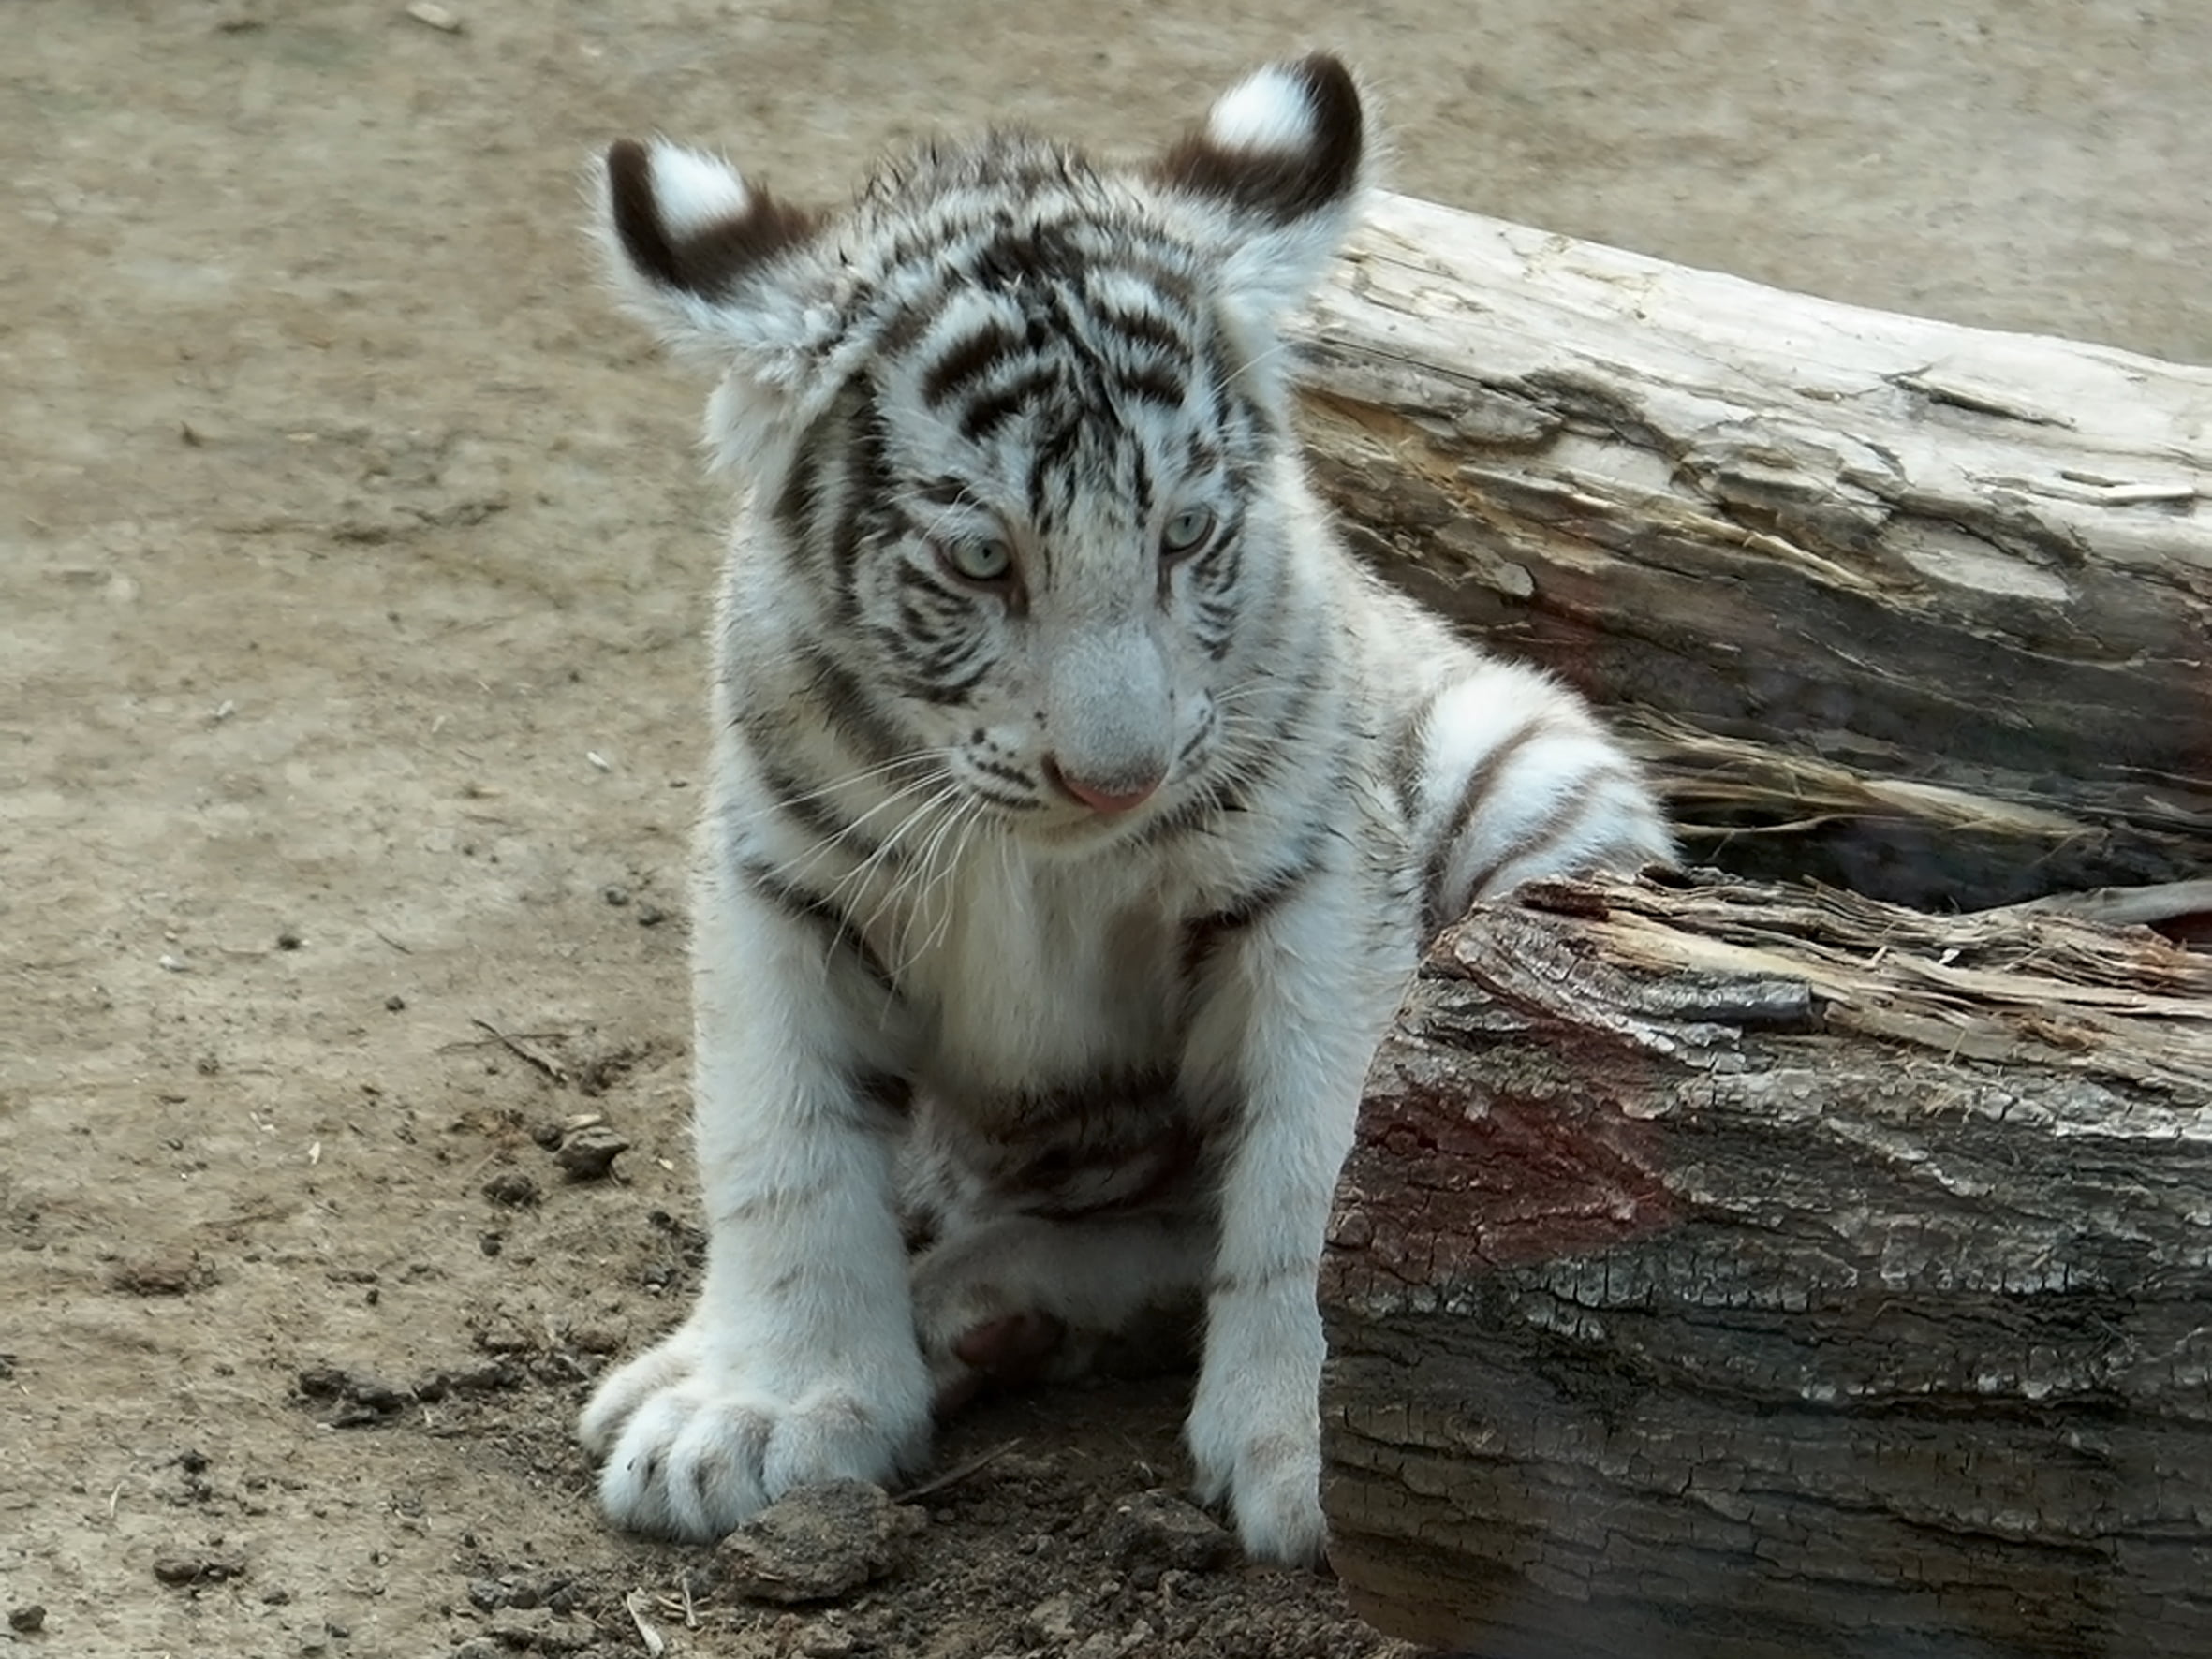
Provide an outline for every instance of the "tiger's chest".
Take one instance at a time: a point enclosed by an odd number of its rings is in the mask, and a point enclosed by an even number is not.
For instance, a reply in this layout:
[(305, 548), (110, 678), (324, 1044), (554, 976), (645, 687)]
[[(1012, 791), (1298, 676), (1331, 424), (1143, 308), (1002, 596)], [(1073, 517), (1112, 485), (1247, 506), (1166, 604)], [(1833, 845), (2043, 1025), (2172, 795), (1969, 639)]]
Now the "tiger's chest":
[(917, 959), (906, 983), (915, 1008), (913, 1066), (918, 1078), (951, 1091), (979, 1096), (1035, 1093), (1076, 1079), (1160, 1068), (1172, 1064), (1183, 1018), (1177, 882), (1160, 870), (1123, 867), (1102, 859), (1043, 871), (982, 865), (966, 874), (939, 919), (932, 947)]
[(935, 1207), (984, 1205), (1063, 1216), (1135, 1207), (1164, 1196), (1199, 1162), (1204, 1127), (1185, 1094), (1180, 1058), (1190, 1004), (1182, 958), (1186, 943), (1175, 883), (1156, 869), (1140, 873), (1095, 864), (1035, 875), (1000, 871), (996, 881), (972, 886), (907, 991), (916, 1005), (910, 1072), (918, 1087), (915, 1129)]

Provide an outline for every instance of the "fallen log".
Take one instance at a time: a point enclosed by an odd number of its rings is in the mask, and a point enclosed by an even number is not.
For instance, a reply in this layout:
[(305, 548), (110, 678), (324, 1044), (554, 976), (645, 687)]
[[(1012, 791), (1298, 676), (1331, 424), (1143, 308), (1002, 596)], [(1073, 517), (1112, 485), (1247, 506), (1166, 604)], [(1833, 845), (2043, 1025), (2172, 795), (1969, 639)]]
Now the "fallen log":
[(1438, 942), (1376, 1066), (1334, 1220), (1321, 1286), (1332, 1357), (1322, 1402), (1333, 1560), (1359, 1610), (1384, 1631), (1491, 1659), (1803, 1659), (1803, 1655), (2117, 1655), (2198, 1659), (2212, 1649), (2212, 961), (2140, 927), (2116, 928), (2050, 906), (1939, 918), (1817, 886), (1729, 883), (1552, 884), (1476, 914)]
[(2086, 345), (1972, 330), (1853, 308), (1394, 197), (1384, 198), (1303, 328), (1305, 431), (1317, 477), (1378, 569), (1469, 625), (1561, 670), (1624, 715), (1665, 779), (1694, 852), (1748, 874), (1812, 874), (1859, 891), (1921, 904), (1977, 908), (2080, 888), (2186, 879), (2212, 863), (2212, 372)]

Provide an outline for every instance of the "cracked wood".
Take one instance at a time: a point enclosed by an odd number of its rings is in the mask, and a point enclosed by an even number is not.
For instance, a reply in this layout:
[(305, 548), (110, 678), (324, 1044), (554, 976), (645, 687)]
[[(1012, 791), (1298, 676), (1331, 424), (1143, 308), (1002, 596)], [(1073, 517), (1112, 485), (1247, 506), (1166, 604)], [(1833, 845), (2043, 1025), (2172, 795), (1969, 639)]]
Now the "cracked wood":
[(1793, 1659), (1806, 1653), (2196, 1656), (2212, 1620), (2212, 956), (2051, 908), (1939, 918), (1825, 888), (1718, 882), (1545, 886), (1475, 915), (1438, 942), (1374, 1067), (1320, 1286), (1333, 1356), (1323, 1401), (1333, 1558), (1359, 1609), (1380, 1628), (1485, 1659), (1667, 1655)]

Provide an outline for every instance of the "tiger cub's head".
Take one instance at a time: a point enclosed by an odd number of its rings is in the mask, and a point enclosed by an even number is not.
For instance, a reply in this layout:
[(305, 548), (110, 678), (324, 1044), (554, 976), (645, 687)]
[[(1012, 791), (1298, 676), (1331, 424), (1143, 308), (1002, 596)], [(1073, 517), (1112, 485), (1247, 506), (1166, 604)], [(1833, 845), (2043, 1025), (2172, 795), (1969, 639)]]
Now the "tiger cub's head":
[(663, 143), (616, 142), (606, 156), (600, 235), (627, 297), (681, 354), (721, 374), (707, 418), (710, 448), (754, 490), (749, 544), (737, 556), (778, 559), (787, 627), (870, 704), (860, 749), (906, 748), (945, 770), (983, 810), (1054, 837), (1141, 821), (1235, 770), (1240, 721), (1247, 738), (1281, 654), (1290, 444), (1278, 320), (1311, 291), (1358, 207), (1367, 150), (1360, 95), (1342, 64), (1319, 55), (1257, 71), (1218, 99), (1201, 126), (1145, 166), (1113, 168), (1020, 134), (926, 145), (884, 165), (846, 211), (822, 214), (775, 199), (714, 158)]

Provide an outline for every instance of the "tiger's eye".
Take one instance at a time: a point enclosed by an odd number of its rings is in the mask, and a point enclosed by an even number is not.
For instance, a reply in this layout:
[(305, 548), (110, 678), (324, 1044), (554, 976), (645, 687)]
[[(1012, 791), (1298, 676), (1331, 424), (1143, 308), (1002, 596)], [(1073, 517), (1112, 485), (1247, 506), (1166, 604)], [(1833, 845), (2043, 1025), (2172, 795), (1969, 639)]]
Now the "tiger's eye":
[(993, 583), (1003, 580), (1012, 570), (1011, 548), (1005, 540), (995, 537), (976, 537), (944, 545), (939, 551), (941, 559), (955, 575), (976, 583)]
[(1202, 542), (1214, 528), (1215, 515), (1211, 509), (1202, 506), (1194, 506), (1179, 512), (1169, 521), (1162, 533), (1161, 545), (1164, 552), (1172, 556), (1188, 553)]

